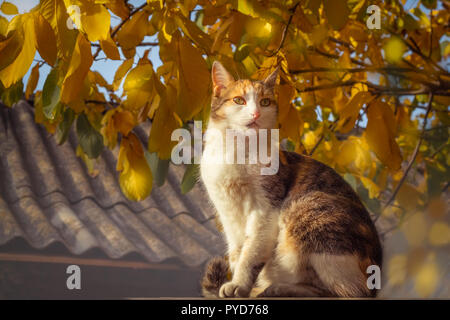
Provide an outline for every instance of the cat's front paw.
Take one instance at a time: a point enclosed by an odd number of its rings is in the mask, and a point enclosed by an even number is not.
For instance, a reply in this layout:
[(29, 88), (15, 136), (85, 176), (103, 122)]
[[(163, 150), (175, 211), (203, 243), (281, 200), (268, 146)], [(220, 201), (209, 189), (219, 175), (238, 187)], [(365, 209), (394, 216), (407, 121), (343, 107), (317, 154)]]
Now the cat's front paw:
[(219, 292), (219, 296), (223, 298), (242, 297), (248, 297), (251, 289), (234, 282), (228, 282), (224, 284), (220, 288)]

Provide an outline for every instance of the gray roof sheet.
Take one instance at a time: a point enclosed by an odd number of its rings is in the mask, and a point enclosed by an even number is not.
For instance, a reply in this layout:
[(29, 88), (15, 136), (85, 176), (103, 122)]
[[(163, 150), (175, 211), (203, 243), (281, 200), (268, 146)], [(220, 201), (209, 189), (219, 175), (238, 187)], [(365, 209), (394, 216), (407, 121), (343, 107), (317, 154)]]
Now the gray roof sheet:
[[(34, 248), (44, 248), (54, 242), (62, 242), (73, 254), (81, 254), (92, 248), (99, 247), (111, 258), (118, 258), (136, 251), (151, 262), (163, 262), (168, 259), (175, 259), (191, 267), (200, 265), (212, 256), (223, 253), (224, 248), (223, 241), (214, 224), (214, 212), (202, 187), (198, 184), (186, 196), (181, 193), (180, 184), (184, 171), (183, 167), (171, 165), (166, 182), (162, 187), (154, 187), (150, 196), (142, 202), (130, 202), (123, 195), (118, 184), (118, 174), (115, 170), (117, 151), (104, 150), (96, 164), (99, 174), (95, 177), (89, 176), (83, 162), (75, 154), (77, 143), (76, 136), (73, 131), (64, 145), (57, 145), (54, 138), (41, 126), (34, 122), (33, 108), (23, 100), (10, 109), (3, 107), (4, 121), (0, 121), (0, 246), (17, 237), (22, 237)], [(135, 131), (145, 144), (147, 140), (148, 128), (139, 127)]]

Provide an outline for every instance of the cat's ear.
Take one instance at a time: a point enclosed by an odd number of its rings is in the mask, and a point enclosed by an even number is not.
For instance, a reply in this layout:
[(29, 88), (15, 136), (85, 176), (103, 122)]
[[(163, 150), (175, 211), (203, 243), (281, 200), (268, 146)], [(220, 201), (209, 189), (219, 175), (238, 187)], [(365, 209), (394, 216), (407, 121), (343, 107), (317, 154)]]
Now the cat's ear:
[(277, 79), (279, 74), (280, 67), (278, 67), (263, 81), (265, 86), (270, 88), (274, 88), (276, 84)]
[(220, 90), (227, 87), (228, 85), (234, 81), (234, 79), (231, 75), (224, 67), (220, 62), (216, 61), (215, 60), (212, 66), (212, 78), (214, 95), (216, 96), (220, 94)]

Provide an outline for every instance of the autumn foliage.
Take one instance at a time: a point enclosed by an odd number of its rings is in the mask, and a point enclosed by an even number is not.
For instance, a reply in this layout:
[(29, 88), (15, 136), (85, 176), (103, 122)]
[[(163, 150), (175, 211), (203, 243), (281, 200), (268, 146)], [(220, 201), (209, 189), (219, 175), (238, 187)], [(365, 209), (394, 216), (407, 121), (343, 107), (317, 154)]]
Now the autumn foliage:
[[(211, 90), (210, 71), (213, 60), (220, 60), (235, 77), (261, 79), (280, 65), (282, 70), (278, 91), (280, 135), (288, 149), (310, 155), (336, 169), (358, 192), (373, 215), (385, 219), (395, 228), (411, 215), (431, 216), (430, 243), (437, 246), (449, 244), (446, 207), (441, 194), (447, 191), (449, 178), (448, 131), (449, 126), (450, 76), (448, 70), (450, 5), (448, 1), (311, 0), (269, 1), (143, 0), (142, 5), (133, 6), (122, 0), (43, 0), (28, 13), (19, 15), (15, 6), (3, 1), (0, 9), (9, 20), (0, 15), (0, 90), (2, 103), (10, 107), (23, 96), (34, 103), (36, 122), (41, 123), (63, 144), (71, 127), (75, 127), (79, 142), (77, 153), (91, 170), (104, 147), (120, 148), (117, 167), (123, 192), (131, 199), (141, 200), (151, 192), (152, 184), (162, 184), (170, 162), (171, 151), (176, 142), (170, 140), (172, 131), (181, 127), (191, 128), (193, 120), (208, 121)], [(122, 60), (109, 84), (100, 73), (91, 69), (94, 61), (99, 59)], [(132, 129), (145, 122), (151, 122), (147, 151)], [(366, 23), (371, 14), (366, 12), (369, 5), (377, 5), (380, 10), (380, 29), (369, 29)], [(188, 165), (181, 189), (187, 193), (194, 183), (195, 167)], [(36, 90), (41, 67), (46, 64), (52, 67), (41, 90)], [(160, 66), (155, 68), (149, 56), (149, 50), (159, 46)], [(137, 46), (149, 48), (141, 58), (136, 53)], [(25, 85), (22, 80), (30, 68), (31, 72)], [(68, 28), (68, 22), (73, 21), (75, 28)]]

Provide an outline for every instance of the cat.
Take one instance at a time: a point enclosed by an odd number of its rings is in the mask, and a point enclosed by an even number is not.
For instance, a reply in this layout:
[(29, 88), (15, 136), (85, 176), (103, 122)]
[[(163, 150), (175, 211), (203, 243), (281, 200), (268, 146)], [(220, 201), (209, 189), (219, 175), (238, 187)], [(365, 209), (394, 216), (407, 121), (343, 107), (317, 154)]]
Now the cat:
[[(215, 257), (207, 265), (202, 284), (202, 293), (206, 297), (376, 297), (376, 289), (370, 290), (367, 285), (367, 267), (372, 265), (382, 266), (382, 250), (377, 231), (367, 211), (358, 196), (339, 174), (324, 164), (305, 155), (279, 150), (280, 163), (278, 171), (272, 175), (261, 175), (259, 169), (263, 164), (234, 164), (209, 162), (208, 155), (227, 151), (217, 140), (206, 133), (204, 151), (200, 165), (200, 175), (212, 203), (216, 209), (227, 242), (227, 257)], [(227, 129), (241, 130), (277, 128), (277, 103), (275, 88), (279, 71), (275, 71), (262, 81), (253, 81), (245, 79), (237, 80), (216, 60), (212, 67), (213, 92), (208, 130), (215, 129), (223, 133)]]

